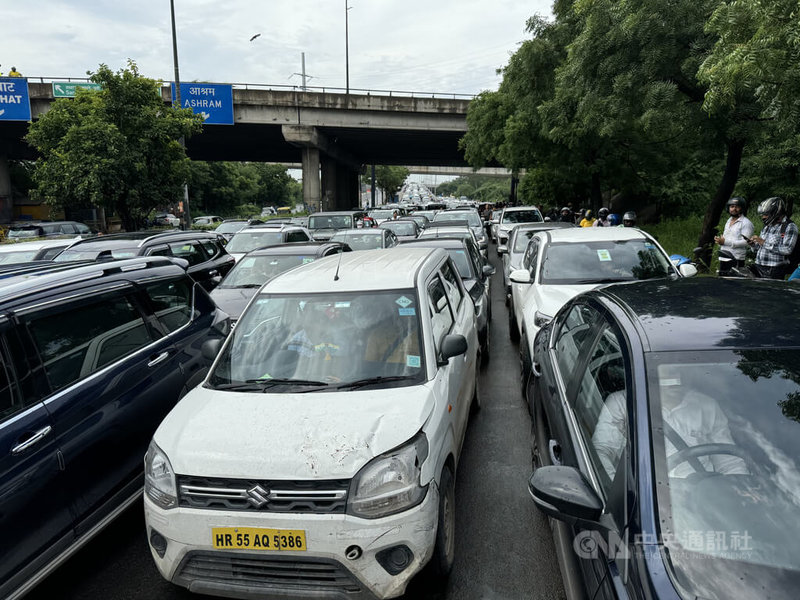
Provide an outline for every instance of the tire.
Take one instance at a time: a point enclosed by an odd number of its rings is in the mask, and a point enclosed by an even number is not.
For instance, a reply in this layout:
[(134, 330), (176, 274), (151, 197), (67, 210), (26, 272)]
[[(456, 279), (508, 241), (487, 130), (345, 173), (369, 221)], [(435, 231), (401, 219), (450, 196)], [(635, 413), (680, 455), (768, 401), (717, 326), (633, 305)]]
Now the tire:
[(439, 507), (437, 521), (437, 528), (433, 554), (429, 563), (429, 572), (435, 584), (443, 588), (453, 567), (455, 550), (455, 504), (454, 481), (449, 467), (445, 466), (442, 471), (439, 487)]
[(520, 340), (519, 345), (521, 383), (521, 387), (523, 399), (526, 399), (526, 389), (531, 372), (531, 359), (529, 351), (527, 333), (523, 333)]
[(476, 378), (474, 388), (473, 395), (470, 406), (470, 414), (473, 415), (477, 413), (481, 410), (481, 402), (479, 388), (479, 382), (476, 374)]
[(513, 302), (510, 302), (509, 305), (508, 319), (509, 331), (509, 335), (510, 339), (514, 342), (518, 342), (520, 338), (519, 331), (515, 314)]

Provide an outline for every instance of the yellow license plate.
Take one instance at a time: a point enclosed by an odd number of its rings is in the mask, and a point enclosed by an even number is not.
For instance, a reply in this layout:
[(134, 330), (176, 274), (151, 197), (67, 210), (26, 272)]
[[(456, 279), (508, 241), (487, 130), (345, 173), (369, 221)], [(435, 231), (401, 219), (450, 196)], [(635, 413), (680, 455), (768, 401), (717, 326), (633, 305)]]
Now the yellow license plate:
[(270, 529), (266, 528), (222, 527), (220, 528), (212, 528), (212, 539), (213, 547), (217, 549), (237, 549), (279, 551), (307, 551), (305, 530)]

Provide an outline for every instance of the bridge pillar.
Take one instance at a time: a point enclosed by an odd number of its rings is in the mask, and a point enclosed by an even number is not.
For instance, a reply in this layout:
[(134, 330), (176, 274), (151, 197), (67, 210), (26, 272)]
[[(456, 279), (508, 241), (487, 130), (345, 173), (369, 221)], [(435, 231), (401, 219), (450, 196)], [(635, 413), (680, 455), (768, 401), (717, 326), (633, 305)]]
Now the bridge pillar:
[(10, 172), (7, 158), (4, 156), (0, 156), (0, 223), (10, 223), (13, 219), (13, 201), (11, 191)]
[(317, 148), (309, 146), (302, 147), (302, 179), (303, 199), (307, 212), (315, 212), (321, 210), (320, 175), (320, 154)]

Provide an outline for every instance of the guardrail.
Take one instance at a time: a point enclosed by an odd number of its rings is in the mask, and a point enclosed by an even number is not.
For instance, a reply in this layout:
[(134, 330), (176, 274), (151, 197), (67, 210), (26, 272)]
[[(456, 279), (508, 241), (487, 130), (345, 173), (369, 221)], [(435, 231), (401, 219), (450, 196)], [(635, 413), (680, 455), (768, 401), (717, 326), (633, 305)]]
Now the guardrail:
[[(477, 94), (469, 94), (413, 91), (353, 88), (349, 88), (349, 93), (368, 96), (372, 95), (376, 96), (445, 99), (456, 99), (470, 100), (475, 98)], [(233, 88), (242, 89), (259, 89), (277, 91), (287, 91), (317, 93), (337, 93), (344, 94), (348, 93), (347, 88), (323, 86), (305, 86), (277, 84), (230, 83)], [(86, 77), (58, 77), (39, 76), (35, 77), (25, 77), (29, 82), (50, 83), (55, 81), (59, 82), (86, 82), (91, 81)], [(171, 82), (157, 79), (167, 86)], [(207, 82), (211, 83), (228, 83), (230, 82)], [(190, 82), (183, 83), (199, 83), (194, 81)]]

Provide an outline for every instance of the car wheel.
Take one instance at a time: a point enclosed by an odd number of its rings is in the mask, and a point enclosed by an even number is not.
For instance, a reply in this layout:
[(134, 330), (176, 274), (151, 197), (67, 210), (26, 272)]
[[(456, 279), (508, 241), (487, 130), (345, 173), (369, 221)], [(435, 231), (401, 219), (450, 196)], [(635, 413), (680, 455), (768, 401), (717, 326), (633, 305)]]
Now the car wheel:
[(514, 342), (518, 342), (520, 336), (514, 309), (513, 300), (509, 305), (508, 319), (509, 331), (509, 335), (510, 339)]
[(455, 498), (453, 477), (448, 467), (443, 468), (439, 488), (439, 504), (437, 528), (433, 555), (429, 563), (431, 576), (435, 578), (435, 582), (443, 587), (452, 569), (455, 551)]
[(521, 390), (522, 388), (523, 398), (525, 397), (525, 392), (529, 378), (531, 375), (531, 359), (528, 346), (527, 333), (523, 333), (519, 342), (520, 346), (519, 354), (520, 358)]

